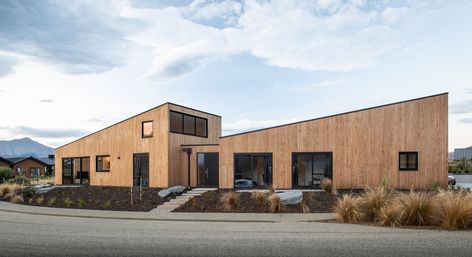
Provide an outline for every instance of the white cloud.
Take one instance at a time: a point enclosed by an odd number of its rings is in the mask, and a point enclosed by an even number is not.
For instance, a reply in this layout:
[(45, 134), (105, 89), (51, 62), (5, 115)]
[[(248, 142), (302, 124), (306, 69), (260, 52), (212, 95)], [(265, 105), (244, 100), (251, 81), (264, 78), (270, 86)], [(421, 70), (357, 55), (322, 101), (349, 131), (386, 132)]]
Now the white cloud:
[(457, 114), (469, 113), (472, 112), (472, 100), (462, 100), (464, 101), (456, 102), (456, 103), (452, 105), (451, 112)]
[(41, 99), (40, 102), (43, 103), (51, 103), (54, 101), (51, 99)]
[(285, 124), (292, 123), (298, 121), (297, 119), (293, 118), (292, 119), (284, 120), (262, 120), (256, 121), (247, 119), (243, 119), (232, 123), (223, 124), (223, 133), (226, 134), (232, 134), (247, 131), (270, 127)]
[(472, 124), (472, 117), (467, 117), (469, 118), (463, 118), (459, 120), (460, 122), (468, 124)]
[[(228, 1), (207, 3), (203, 1), (197, 1), (187, 6), (156, 9), (137, 9), (129, 7), (124, 9), (121, 14), (125, 17), (139, 20), (145, 24), (145, 28), (127, 38), (140, 45), (151, 48), (155, 58), (145, 76), (154, 79), (166, 79), (185, 75), (200, 67), (209, 60), (225, 57), (242, 53), (250, 53), (271, 65), (288, 68), (310, 70), (345, 71), (367, 67), (375, 65), (379, 57), (399, 48), (403, 45), (401, 34), (389, 24), (402, 14), (407, 15), (403, 8), (393, 8), (379, 12), (375, 10), (367, 11), (360, 7), (366, 3), (362, 1), (343, 2), (339, 1), (319, 1), (315, 2), (295, 1), (279, 1), (263, 2), (247, 1), (242, 4)], [(228, 16), (238, 14), (236, 25), (220, 29), (194, 21), (195, 18), (210, 19)]]
[(402, 7), (396, 8), (389, 7), (384, 9), (381, 16), (382, 20), (388, 24), (395, 24), (405, 16), (408, 14), (409, 10), (410, 9), (406, 7)]
[(344, 83), (344, 79), (339, 79), (335, 80), (328, 80), (316, 83), (306, 86), (292, 87), (288, 88), (288, 91), (296, 91), (294, 92), (302, 91), (306, 91), (318, 88), (324, 87), (328, 87), (333, 86), (340, 85)]

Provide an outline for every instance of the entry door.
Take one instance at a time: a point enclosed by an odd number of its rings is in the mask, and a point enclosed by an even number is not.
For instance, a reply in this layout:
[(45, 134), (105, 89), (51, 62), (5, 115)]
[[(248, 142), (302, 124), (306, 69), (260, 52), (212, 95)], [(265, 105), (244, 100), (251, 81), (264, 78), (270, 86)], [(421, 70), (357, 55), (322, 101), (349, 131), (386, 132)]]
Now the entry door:
[(332, 178), (332, 153), (319, 153), (315, 152), (313, 153), (293, 153), (292, 156), (292, 187), (297, 188), (298, 187), (320, 188), (321, 182), (324, 178)]
[(218, 153), (197, 153), (197, 187), (218, 187), (219, 177), (218, 178), (219, 168), (219, 157)]
[(134, 154), (133, 157), (134, 161), (133, 162), (133, 185), (135, 186), (139, 186), (148, 187), (149, 185), (149, 154), (147, 153), (142, 153), (138, 154)]

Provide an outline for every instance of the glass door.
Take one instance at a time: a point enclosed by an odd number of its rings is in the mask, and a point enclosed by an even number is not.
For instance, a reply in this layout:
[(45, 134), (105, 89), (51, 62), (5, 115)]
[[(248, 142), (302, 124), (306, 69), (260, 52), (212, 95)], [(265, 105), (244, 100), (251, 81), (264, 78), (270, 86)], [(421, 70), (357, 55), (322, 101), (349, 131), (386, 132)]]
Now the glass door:
[(149, 185), (149, 154), (147, 153), (142, 153), (140, 154), (134, 154), (133, 157), (134, 161), (133, 162), (133, 185), (136, 186), (148, 187)]
[(236, 188), (259, 187), (264, 188), (270, 186), (272, 183), (272, 153), (248, 153), (246, 154), (236, 154), (234, 162), (235, 163), (234, 178), (234, 187)]

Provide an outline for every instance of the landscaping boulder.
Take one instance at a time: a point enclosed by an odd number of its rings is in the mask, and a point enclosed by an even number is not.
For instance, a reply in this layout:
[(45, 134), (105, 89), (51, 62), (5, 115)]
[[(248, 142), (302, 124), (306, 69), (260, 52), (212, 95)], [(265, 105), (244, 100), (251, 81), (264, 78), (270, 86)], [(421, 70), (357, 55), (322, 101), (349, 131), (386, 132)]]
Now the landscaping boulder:
[(288, 191), (280, 193), (275, 193), (279, 196), (282, 203), (287, 205), (296, 204), (300, 203), (303, 199), (303, 195), (302, 191), (296, 190), (292, 190), (294, 191)]
[(158, 195), (163, 198), (173, 193), (180, 194), (186, 190), (188, 188), (185, 186), (174, 186), (160, 191), (159, 191)]
[(41, 185), (37, 185), (33, 186), (33, 191), (34, 189), (35, 193), (40, 194), (46, 193), (52, 190), (54, 187), (50, 186), (52, 185), (46, 184), (39, 184)]

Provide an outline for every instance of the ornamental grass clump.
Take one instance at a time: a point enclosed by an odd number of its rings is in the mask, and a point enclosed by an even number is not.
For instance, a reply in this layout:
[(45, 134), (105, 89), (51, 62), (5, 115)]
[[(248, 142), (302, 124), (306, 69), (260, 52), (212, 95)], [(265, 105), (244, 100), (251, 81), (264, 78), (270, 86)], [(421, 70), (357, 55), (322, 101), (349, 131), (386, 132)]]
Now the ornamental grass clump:
[(234, 192), (227, 192), (226, 194), (225, 192), (221, 198), (221, 201), (223, 205), (223, 208), (227, 211), (238, 209), (240, 205), (240, 196), (238, 193)]
[(398, 219), (400, 224), (408, 226), (415, 225), (413, 226), (431, 225), (435, 214), (434, 210), (435, 206), (432, 195), (426, 192), (417, 192), (411, 191), (407, 194), (402, 194), (397, 197), (393, 204), (399, 210), (399, 214)]
[(444, 229), (451, 230), (457, 230), (470, 228), (472, 225), (472, 194), (463, 192), (453, 192), (449, 191), (447, 192), (441, 192), (434, 198), (435, 204), (435, 213), (434, 218), (437, 225)]
[(273, 194), (268, 197), (268, 199), (270, 212), (275, 213), (281, 212), (283, 210), (284, 206), (280, 198), (277, 194)]
[(360, 203), (360, 198), (356, 197), (353, 196), (349, 194), (345, 194), (342, 198), (338, 199), (336, 206), (334, 207), (334, 211), (336, 215), (336, 220), (340, 222), (347, 223), (357, 223), (361, 221), (362, 215), (360, 208), (361, 202)]
[(321, 187), (326, 193), (330, 194), (330, 195), (334, 193), (333, 185), (332, 180), (328, 178), (324, 178), (321, 182)]
[(267, 199), (267, 193), (259, 191), (254, 191), (251, 193), (251, 197), (258, 203), (258, 205), (262, 207), (266, 205), (265, 204)]
[(399, 225), (400, 221), (399, 222), (400, 211), (397, 205), (389, 204), (382, 206), (379, 210), (377, 214), (377, 223), (382, 226), (387, 226), (394, 227), (398, 225)]
[(386, 188), (382, 187), (373, 188), (365, 187), (365, 193), (362, 194), (360, 198), (360, 210), (362, 214), (363, 220), (369, 222), (377, 222), (379, 213), (382, 207), (387, 205), (391, 199), (391, 195)]
[(10, 202), (15, 203), (23, 203), (24, 201), (23, 197), (20, 195), (15, 195), (17, 196), (13, 196), (10, 200)]

